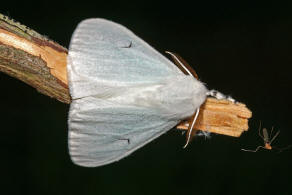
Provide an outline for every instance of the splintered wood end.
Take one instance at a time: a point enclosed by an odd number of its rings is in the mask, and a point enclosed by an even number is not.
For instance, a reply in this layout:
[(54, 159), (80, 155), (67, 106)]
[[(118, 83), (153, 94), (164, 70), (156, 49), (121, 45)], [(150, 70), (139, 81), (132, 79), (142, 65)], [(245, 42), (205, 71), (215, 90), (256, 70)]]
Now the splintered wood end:
[[(195, 126), (194, 124), (194, 129), (202, 130), (203, 131), (208, 131), (214, 133), (231, 136), (235, 137), (239, 137), (243, 131), (248, 131), (248, 119), (252, 117), (252, 112), (247, 108), (245, 104), (239, 103), (234, 103), (230, 101), (226, 100), (220, 100), (213, 98), (207, 98), (204, 104), (200, 108), (200, 113), (197, 120)], [(189, 119), (178, 124), (176, 128), (183, 130), (187, 130), (190, 123)]]

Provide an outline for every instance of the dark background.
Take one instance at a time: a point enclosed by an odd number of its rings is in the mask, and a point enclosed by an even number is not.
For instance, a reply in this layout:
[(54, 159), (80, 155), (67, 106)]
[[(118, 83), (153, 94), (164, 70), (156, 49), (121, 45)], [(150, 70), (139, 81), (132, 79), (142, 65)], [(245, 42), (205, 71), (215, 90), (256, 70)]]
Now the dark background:
[(172, 130), (121, 161), (100, 168), (85, 168), (74, 165), (70, 159), (67, 147), (67, 115), (69, 106), (41, 94), (29, 86), (0, 72), (0, 147), (1, 151), (0, 166), (0, 193), (5, 192), (9, 194), (48, 194), (52, 195), (63, 194), (141, 194), (292, 194), (291, 180), (292, 176), (292, 149), (279, 153), (272, 151), (260, 151), (256, 153), (241, 152), (241, 148), (253, 149), (263, 143), (257, 133), (260, 119), (269, 130), (273, 126), (282, 132), (273, 144), (280, 147), (292, 144), (291, 113), (291, 76), (292, 14), (288, 5), (266, 3), (262, 4), (216, 3), (211, 2), (190, 4), (182, 1), (165, 2), (149, 1), (128, 2), (102, 1), (75, 3), (71, 1), (23, 2), (10, 1), (1, 3), (0, 12), (13, 18), (56, 41), (62, 45), (68, 47), (71, 35), (78, 22), (88, 17), (103, 17), (122, 24), (130, 29), (161, 52), (167, 50), (179, 53), (194, 67), (200, 78), (210, 89), (214, 88), (232, 96), (237, 100), (246, 104), (253, 112), (253, 118), (249, 121), (250, 129), (239, 138), (235, 138), (213, 134), (211, 139), (198, 138), (184, 150), (185, 137), (177, 130)]

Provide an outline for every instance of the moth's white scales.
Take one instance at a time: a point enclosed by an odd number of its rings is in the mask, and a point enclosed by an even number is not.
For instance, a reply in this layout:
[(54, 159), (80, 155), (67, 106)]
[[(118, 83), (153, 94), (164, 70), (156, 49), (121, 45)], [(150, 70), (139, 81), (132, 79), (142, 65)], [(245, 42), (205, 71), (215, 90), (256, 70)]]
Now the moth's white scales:
[(105, 165), (123, 158), (177, 125), (180, 121), (193, 115), (195, 111), (205, 101), (208, 91), (203, 83), (189, 76), (184, 75), (174, 64), (123, 26), (104, 19), (88, 19), (81, 22), (75, 30), (70, 43), (67, 66), (70, 92), (72, 99), (70, 107), (68, 123), (69, 129), (69, 150), (71, 158), (78, 165), (90, 167)]
[(209, 90), (207, 93), (208, 96), (215, 97), (217, 99), (222, 100), (220, 99), (225, 99), (234, 103), (236, 103), (236, 100), (231, 97), (232, 96), (227, 96), (216, 90), (212, 89), (213, 90)]

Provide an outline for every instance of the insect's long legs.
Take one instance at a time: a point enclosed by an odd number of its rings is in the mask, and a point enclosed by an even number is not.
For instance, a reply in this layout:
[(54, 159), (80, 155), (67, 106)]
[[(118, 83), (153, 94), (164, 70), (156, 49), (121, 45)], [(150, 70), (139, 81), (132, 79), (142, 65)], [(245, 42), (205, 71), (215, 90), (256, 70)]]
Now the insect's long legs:
[(273, 139), (272, 138), (274, 128), (273, 125), (270, 133), (269, 140)]
[(261, 134), (261, 120), (260, 123), (258, 131), (259, 136), (264, 140), (264, 138)]
[[(270, 142), (270, 144), (274, 141), (277, 136), (279, 135), (280, 131), (278, 131), (273, 137)], [(271, 135), (272, 135), (272, 134), (271, 133)]]
[(292, 145), (289, 145), (283, 148), (279, 148), (274, 146), (273, 148), (278, 150), (278, 154), (279, 153), (292, 147)]
[(256, 152), (261, 148), (265, 149), (266, 148), (262, 146), (258, 146), (255, 150), (251, 150), (241, 149), (242, 151), (251, 152)]

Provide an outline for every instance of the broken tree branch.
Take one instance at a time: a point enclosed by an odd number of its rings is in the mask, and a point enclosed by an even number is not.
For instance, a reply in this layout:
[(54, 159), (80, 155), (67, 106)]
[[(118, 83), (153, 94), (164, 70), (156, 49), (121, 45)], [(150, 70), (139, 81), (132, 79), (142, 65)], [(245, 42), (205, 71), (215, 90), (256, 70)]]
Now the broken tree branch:
[[(69, 104), (71, 101), (68, 88), (67, 74), (66, 67), (67, 49), (52, 41), (23, 25), (10, 19), (0, 13), (0, 71), (20, 80), (35, 88), (41, 93), (56, 99), (64, 103)], [(219, 100), (212, 98), (208, 98), (201, 108), (200, 114), (196, 123), (195, 128), (198, 129), (226, 135), (238, 137), (244, 131), (248, 129), (248, 120), (251, 116), (251, 111), (248, 110), (244, 104), (238, 103), (233, 103), (226, 100)], [(189, 124), (187, 120), (177, 126), (178, 129), (186, 130)]]
[[(197, 121), (194, 127), (195, 129), (204, 130), (214, 133), (226, 135), (230, 136), (239, 137), (243, 132), (248, 130), (248, 120), (252, 115), (251, 111), (242, 103), (234, 103), (230, 101), (224, 100), (220, 100), (213, 98), (207, 98), (207, 99), (200, 109), (200, 113), (198, 117)], [(187, 129), (190, 122), (188, 121), (182, 121), (177, 127), (178, 129), (185, 130)]]
[(0, 71), (1, 71), (30, 85), (35, 88), (40, 92), (67, 104), (70, 103), (70, 98), (67, 81), (66, 64), (67, 49), (41, 35), (25, 26), (1, 14), (0, 15)]

